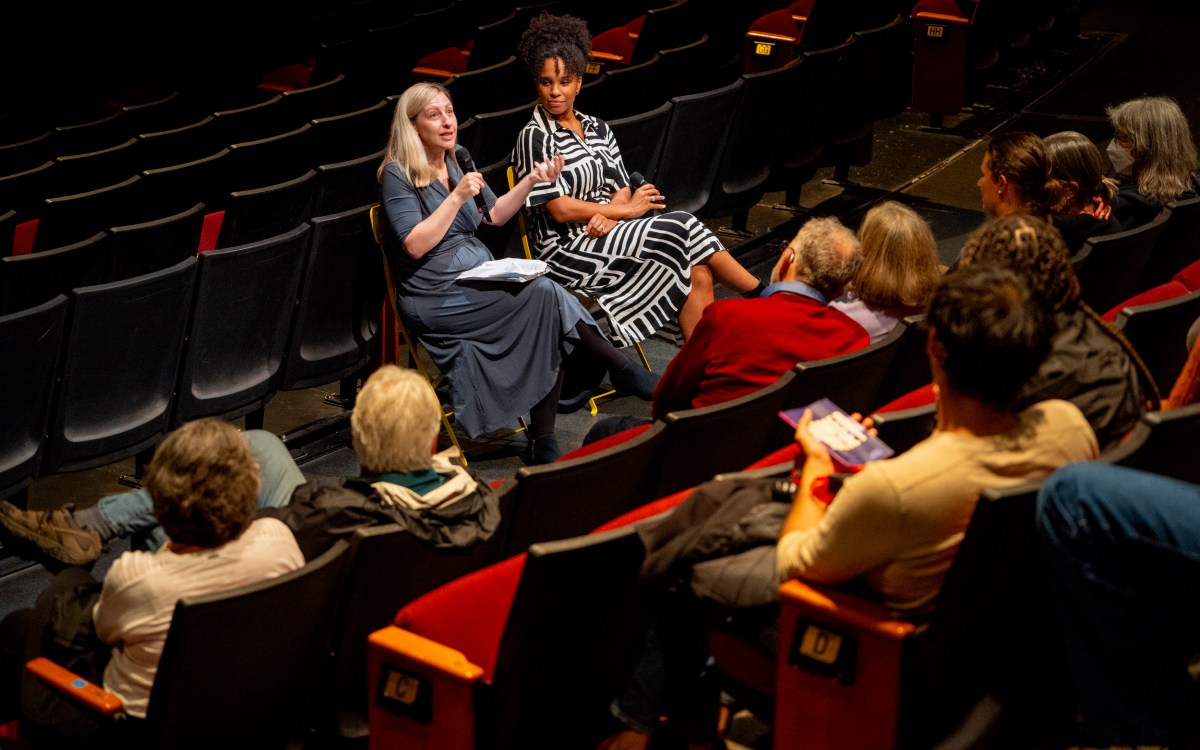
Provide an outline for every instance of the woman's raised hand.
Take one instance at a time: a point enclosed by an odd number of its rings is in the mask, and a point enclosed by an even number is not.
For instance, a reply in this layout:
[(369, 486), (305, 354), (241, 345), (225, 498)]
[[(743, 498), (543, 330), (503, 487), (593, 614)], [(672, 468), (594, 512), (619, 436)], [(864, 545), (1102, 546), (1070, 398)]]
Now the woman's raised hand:
[(564, 157), (560, 154), (556, 154), (543, 162), (538, 162), (534, 163), (530, 175), (534, 183), (552, 183), (556, 181), (564, 165)]
[(474, 171), (464, 173), (462, 178), (455, 187), (452, 194), (459, 198), (464, 204), (470, 201), (481, 192), (484, 184), (484, 180), (481, 173)]

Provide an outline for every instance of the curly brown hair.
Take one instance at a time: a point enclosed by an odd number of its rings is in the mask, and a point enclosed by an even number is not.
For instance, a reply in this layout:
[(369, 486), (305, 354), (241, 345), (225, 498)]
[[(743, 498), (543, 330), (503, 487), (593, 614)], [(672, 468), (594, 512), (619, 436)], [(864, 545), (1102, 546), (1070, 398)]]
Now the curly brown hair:
[(584, 19), (569, 15), (554, 15), (545, 10), (531, 19), (529, 26), (523, 33), (518, 46), (518, 54), (531, 77), (537, 79), (546, 59), (560, 59), (567, 74), (571, 76), (582, 76), (592, 48), (591, 36)]
[(1011, 269), (1024, 279), (1034, 293), (1040, 295), (1055, 312), (1080, 301), (1081, 289), (1071, 261), (1071, 254), (1058, 230), (1042, 219), (1026, 214), (1015, 214), (988, 221), (968, 237), (959, 260), (960, 266), (983, 262), (992, 262)]
[(1083, 301), (1079, 282), (1072, 265), (1070, 253), (1060, 233), (1048, 222), (1028, 214), (1014, 214), (989, 220), (968, 237), (959, 260), (960, 267), (980, 263), (998, 264), (1015, 272), (1055, 313), (1073, 307), (1095, 320), (1108, 335), (1119, 343), (1136, 366), (1156, 408), (1161, 395), (1148, 368), (1128, 339)]
[(173, 543), (208, 548), (218, 547), (239, 537), (254, 519), (261, 482), (260, 470), (246, 441), (236, 427), (220, 419), (202, 418), (185, 424), (168, 435), (158, 447), (146, 470), (143, 485), (151, 496), (156, 517)]

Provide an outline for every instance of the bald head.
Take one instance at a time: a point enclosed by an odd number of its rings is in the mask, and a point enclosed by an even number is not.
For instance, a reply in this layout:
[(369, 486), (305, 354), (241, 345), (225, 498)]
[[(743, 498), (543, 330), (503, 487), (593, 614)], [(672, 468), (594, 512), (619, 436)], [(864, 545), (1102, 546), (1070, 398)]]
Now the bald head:
[(801, 281), (817, 289), (829, 299), (838, 296), (856, 273), (861, 261), (861, 246), (855, 234), (835, 217), (812, 218), (803, 225), (790, 243), (784, 248), (777, 269), (776, 279)]

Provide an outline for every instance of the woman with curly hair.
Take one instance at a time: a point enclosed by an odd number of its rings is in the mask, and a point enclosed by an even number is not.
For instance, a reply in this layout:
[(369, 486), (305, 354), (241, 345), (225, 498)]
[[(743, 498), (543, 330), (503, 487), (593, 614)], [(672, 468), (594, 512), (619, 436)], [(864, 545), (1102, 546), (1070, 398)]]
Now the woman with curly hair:
[(1015, 272), (1053, 309), (1057, 328), (1050, 353), (1032, 379), (1020, 390), (1016, 403), (1018, 409), (1053, 397), (1070, 401), (1082, 411), (1096, 433), (1102, 448), (1115, 444), (1130, 431), (1147, 408), (1158, 408), (1159, 392), (1150, 373), (1130, 343), (1082, 300), (1080, 286), (1070, 261), (1070, 254), (1060, 234), (1048, 222), (1025, 214), (1014, 214), (989, 221), (969, 235), (959, 262), (960, 267), (984, 263), (998, 264)]
[(633, 345), (676, 319), (685, 340), (690, 335), (704, 308), (714, 299), (714, 280), (748, 296), (756, 296), (764, 286), (725, 250), (718, 239), (693, 214), (677, 211), (650, 212), (664, 209), (666, 199), (653, 184), (632, 185), (614, 135), (603, 120), (581, 113), (574, 107), (592, 42), (586, 24), (581, 18), (542, 13), (532, 19), (519, 44), (519, 55), (536, 85), (539, 101), (529, 122), (520, 132), (514, 152), (514, 168), (520, 179), (545, 160), (561, 155), (566, 163), (556, 181), (535, 185), (524, 203), (531, 221), (530, 233), (537, 255), (549, 264), (551, 277), (565, 286), (592, 296), (612, 322), (611, 337), (621, 346)]
[(1088, 238), (1123, 231), (1112, 211), (1112, 205), (1117, 193), (1117, 184), (1113, 179), (1105, 176), (1105, 161), (1098, 148), (1083, 134), (1073, 131), (1064, 131), (1045, 137), (1043, 142), (1051, 163), (1051, 173), (1063, 186), (1062, 196), (1052, 215), (1052, 224), (1058, 229), (1072, 254), (1079, 253)]
[(1123, 229), (1130, 229), (1152, 221), (1165, 205), (1173, 201), (1196, 197), (1200, 190), (1200, 178), (1196, 175), (1200, 162), (1189, 124), (1178, 103), (1169, 97), (1154, 96), (1129, 100), (1105, 110), (1115, 131), (1107, 150), (1119, 183), (1119, 193), (1114, 209)]

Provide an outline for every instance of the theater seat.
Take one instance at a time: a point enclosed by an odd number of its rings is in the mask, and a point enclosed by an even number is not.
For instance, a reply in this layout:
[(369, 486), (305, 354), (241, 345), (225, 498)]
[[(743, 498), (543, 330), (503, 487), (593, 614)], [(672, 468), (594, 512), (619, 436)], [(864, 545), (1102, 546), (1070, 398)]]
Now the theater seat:
[(514, 557), (435, 590), (399, 611), (392, 626), (372, 633), (369, 640), (370, 748), (436, 748), (443, 750), (526, 747), (594, 747), (611, 729), (608, 703), (624, 679), (636, 638), (638, 581), (644, 549), (634, 525), (611, 531), (531, 546), (528, 554)]
[(796, 57), (801, 37), (801, 27), (787, 8), (776, 10), (760, 17), (753, 22), (745, 35), (744, 68), (746, 73), (760, 72), (777, 68), (785, 65)]
[[(1002, 704), (1004, 728), (1017, 747), (1034, 747), (1069, 725), (1072, 713), (1070, 681), (1050, 597), (1040, 577), (1033, 521), (1039, 481), (1004, 489), (989, 489), (981, 496), (932, 613), (914, 618), (901, 616), (883, 606), (836, 587), (789, 581), (780, 587), (779, 652), (774, 658), (774, 746), (813, 749), (930, 747), (956, 730), (984, 699)], [(762, 684), (767, 651), (749, 644), (714, 652), (718, 671), (735, 679), (727, 684), (745, 689)], [(718, 650), (729, 643), (710, 638)]]

